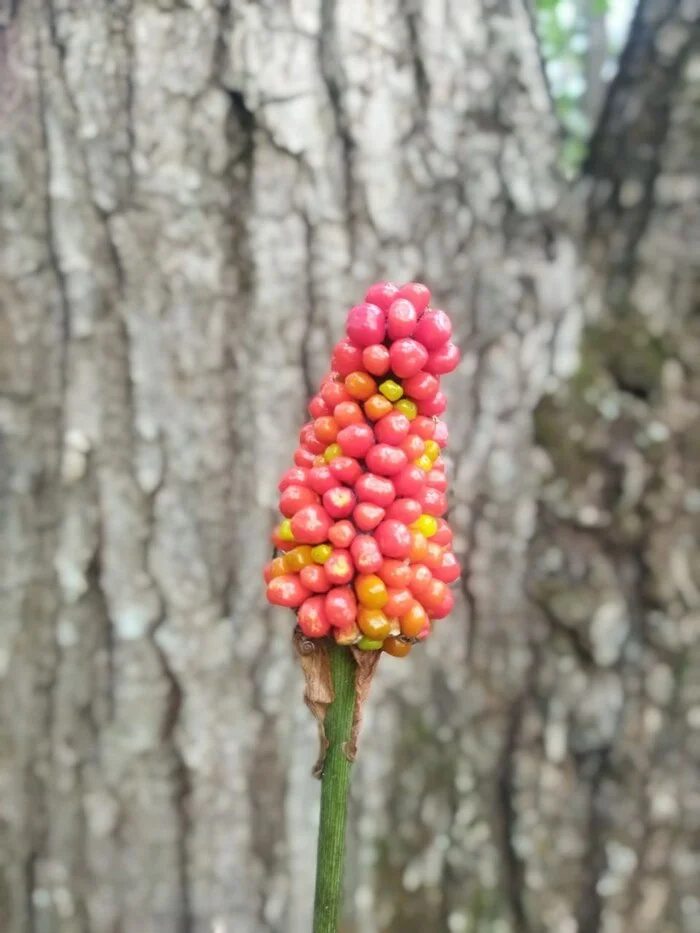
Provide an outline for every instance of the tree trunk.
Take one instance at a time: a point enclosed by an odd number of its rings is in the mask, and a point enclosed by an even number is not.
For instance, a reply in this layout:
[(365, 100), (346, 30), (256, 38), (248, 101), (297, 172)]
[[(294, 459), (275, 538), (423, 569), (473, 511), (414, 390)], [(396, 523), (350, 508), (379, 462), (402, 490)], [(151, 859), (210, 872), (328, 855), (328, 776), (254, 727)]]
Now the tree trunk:
[[(555, 130), (526, 7), (346, 0), (282, 4), (63, 4), (23, 0), (4, 39), (3, 235), (0, 332), (3, 624), (0, 636), (0, 927), (6, 933), (308, 933), (318, 792), (310, 776), (315, 742), (290, 645), (292, 619), (265, 606), (259, 577), (275, 515), (277, 473), (289, 461), (307, 397), (318, 383), (348, 307), (375, 278), (425, 279), (455, 316), (465, 361), (450, 382), (454, 490), (451, 508), (467, 573), (459, 606), (423, 651), (379, 667), (355, 779), (346, 930), (365, 933), (568, 930), (578, 910), (579, 933), (598, 931), (600, 895), (591, 887), (608, 838), (598, 810), (613, 770), (610, 737), (599, 760), (561, 736), (574, 682), (581, 684), (576, 638), (533, 611), (525, 600), (527, 545), (535, 525), (537, 480), (532, 413), (549, 378), (570, 373), (577, 341), (573, 246), (551, 220), (561, 186), (555, 170)], [(604, 666), (588, 679), (578, 732), (592, 736), (621, 686), (621, 672)], [(660, 729), (673, 754), (681, 754), (675, 735)], [(663, 774), (686, 774), (665, 759)]]

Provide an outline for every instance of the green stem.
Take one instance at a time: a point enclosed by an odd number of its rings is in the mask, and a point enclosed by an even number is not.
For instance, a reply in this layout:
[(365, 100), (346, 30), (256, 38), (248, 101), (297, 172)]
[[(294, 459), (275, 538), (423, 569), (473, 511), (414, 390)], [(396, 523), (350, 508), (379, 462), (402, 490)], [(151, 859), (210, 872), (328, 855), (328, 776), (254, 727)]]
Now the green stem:
[(322, 779), (313, 933), (337, 933), (341, 915), (346, 822), (351, 763), (346, 756), (343, 747), (350, 740), (355, 698), (356, 663), (349, 648), (332, 644), (329, 648), (331, 674), (335, 697), (326, 714), (325, 727), (329, 744)]

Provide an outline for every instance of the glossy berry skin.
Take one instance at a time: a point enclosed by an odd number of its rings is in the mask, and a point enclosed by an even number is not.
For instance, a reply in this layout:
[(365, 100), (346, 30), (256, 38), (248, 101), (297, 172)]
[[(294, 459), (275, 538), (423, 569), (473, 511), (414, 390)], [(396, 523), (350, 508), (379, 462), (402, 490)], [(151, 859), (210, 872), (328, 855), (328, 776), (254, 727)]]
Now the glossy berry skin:
[(417, 410), (420, 411), (420, 402), (434, 398), (439, 390), (439, 383), (436, 377), (431, 375), (425, 371), (421, 370), (408, 379), (404, 380), (404, 390), (407, 396), (416, 402)]
[(350, 394), (342, 381), (329, 380), (322, 386), (320, 394), (331, 412), (337, 405), (344, 401), (350, 400)]
[(398, 288), (394, 283), (388, 282), (380, 282), (371, 286), (367, 291), (365, 295), (365, 301), (376, 306), (385, 311), (389, 308), (398, 292)]
[(409, 558), (412, 566), (416, 563), (422, 562), (427, 554), (428, 540), (421, 532), (411, 528), (412, 540), (411, 550), (409, 554)]
[(401, 617), (399, 622), (402, 635), (408, 638), (417, 638), (429, 621), (427, 614), (423, 606), (418, 601), (414, 601), (409, 610)]
[(362, 355), (362, 366), (373, 376), (380, 377), (386, 374), (390, 368), (390, 356), (388, 348), (381, 344), (374, 344), (364, 348)]
[(349, 338), (344, 338), (338, 342), (333, 352), (332, 361), (333, 368), (343, 378), (352, 372), (359, 370), (362, 366), (362, 348), (353, 343)]
[(368, 303), (364, 303), (352, 308), (348, 314), (346, 324), (347, 336), (353, 344), (362, 348), (374, 344), (380, 344), (384, 341), (386, 327), (385, 314), (378, 306)]
[(358, 625), (363, 634), (369, 638), (383, 641), (389, 634), (391, 630), (391, 624), (385, 613), (380, 609), (361, 606), (358, 613)]
[(444, 601), (447, 590), (446, 584), (438, 579), (433, 577), (428, 587), (423, 590), (421, 594), (421, 603), (429, 614), (440, 608)]
[(416, 434), (424, 440), (432, 439), (435, 431), (435, 423), (432, 418), (425, 416), (418, 415), (412, 422), (411, 433)]
[(364, 651), (380, 651), (383, 646), (383, 641), (369, 638), (369, 637), (363, 635), (357, 644), (357, 648)]
[(313, 466), (316, 455), (305, 449), (300, 447), (294, 452), (294, 462), (297, 466), (309, 468)]
[(426, 482), (426, 474), (420, 467), (413, 464), (407, 464), (393, 479), (393, 484), (396, 495), (403, 497), (415, 498)]
[(333, 524), (328, 532), (328, 538), (330, 542), (335, 548), (348, 549), (357, 532), (354, 523), (348, 520), (342, 520)]
[(318, 495), (311, 489), (307, 487), (291, 485), (284, 490), (279, 501), (279, 507), (280, 511), (286, 518), (290, 518), (305, 506), (318, 503)]
[(324, 564), (331, 555), (333, 550), (330, 544), (321, 544), (313, 547), (311, 551), (312, 561), (317, 564)]
[(354, 458), (363, 458), (374, 443), (374, 434), (370, 426), (366, 424), (353, 424), (341, 430), (338, 434), (337, 441), (342, 451), (343, 455)]
[(430, 538), (434, 536), (438, 529), (438, 524), (435, 516), (423, 513), (411, 526), (411, 528), (423, 534), (426, 538)]
[(410, 653), (412, 647), (411, 643), (403, 640), (399, 638), (390, 636), (383, 641), (382, 648), (384, 652), (392, 656), (400, 658), (406, 657), (406, 655)]
[(316, 436), (313, 422), (304, 426), (300, 433), (300, 441), (303, 447), (315, 455), (323, 453), (326, 443), (322, 441)]
[(407, 417), (410, 422), (417, 416), (417, 406), (413, 401), (407, 398), (402, 398), (395, 402), (393, 407)]
[(426, 475), (426, 483), (427, 485), (444, 493), (447, 488), (447, 478), (444, 472), (435, 469), (431, 469)]
[(393, 410), (393, 405), (383, 394), (376, 393), (364, 402), (364, 412), (367, 418), (373, 421), (377, 421), (383, 418)]
[(329, 414), (330, 414), (330, 410), (327, 404), (319, 394), (310, 401), (308, 408), (309, 413), (313, 419)]
[(444, 311), (436, 309), (427, 309), (418, 322), (415, 331), (415, 338), (429, 351), (437, 350), (449, 341), (452, 335), (452, 325), (449, 317)]
[(382, 418), (375, 424), (374, 431), (375, 437), (378, 443), (386, 444), (394, 446), (398, 446), (409, 434), (410, 428), (410, 422), (408, 418), (399, 411), (393, 410)]
[(284, 561), (282, 557), (276, 557), (264, 567), (264, 577), (266, 584), (276, 577), (286, 574), (286, 569), (284, 565)]
[(403, 387), (394, 380), (390, 379), (388, 380), (384, 380), (379, 386), (379, 392), (387, 398), (390, 402), (394, 403), (400, 399), (404, 394)]
[(428, 541), (426, 538), (427, 543), (426, 550), (422, 560), (423, 563), (430, 569), (434, 576), (436, 576), (436, 570), (441, 566), (443, 558), (443, 548), (436, 544), (432, 540)]
[(372, 531), (384, 518), (386, 513), (384, 508), (373, 504), (369, 502), (361, 502), (355, 508), (353, 512), (353, 520), (358, 530), (365, 532)]
[(353, 401), (346, 401), (338, 404), (333, 411), (333, 417), (338, 428), (338, 430), (353, 424), (359, 424), (364, 422), (364, 414), (358, 403)]
[(460, 352), (458, 348), (455, 344), (448, 342), (439, 348), (429, 352), (427, 360), (423, 368), (428, 372), (436, 376), (450, 373), (456, 369), (460, 360)]
[(410, 552), (412, 544), (412, 537), (407, 525), (393, 519), (387, 519), (378, 526), (375, 532), (375, 538), (383, 557), (398, 559), (406, 558)]
[(329, 465), (329, 469), (335, 485), (339, 483), (346, 485), (353, 486), (362, 474), (362, 468), (360, 464), (356, 459), (342, 455), (333, 459)]
[(407, 459), (406, 455), (400, 448), (394, 447), (388, 444), (377, 444), (370, 448), (365, 457), (365, 461), (368, 469), (380, 476), (393, 476), (400, 472), (407, 464)]
[(443, 600), (439, 607), (433, 609), (431, 615), (436, 619), (442, 619), (449, 615), (454, 606), (454, 595), (452, 591), (448, 589), (446, 589)]
[(440, 565), (433, 570), (433, 573), (436, 578), (447, 584), (455, 583), (459, 578), (460, 574), (460, 567), (457, 558), (453, 552), (449, 551), (444, 551)]
[(446, 410), (447, 404), (447, 400), (445, 395), (442, 391), (438, 391), (432, 399), (417, 401), (417, 407), (420, 414), (428, 416), (439, 416)]
[(269, 602), (273, 604), (289, 608), (297, 608), (312, 594), (301, 582), (297, 575), (287, 574), (272, 579), (267, 586), (266, 596)]
[(418, 313), (415, 307), (409, 300), (403, 298), (395, 300), (388, 308), (386, 325), (389, 338), (393, 341), (398, 339), (412, 337), (418, 320)]
[(338, 435), (339, 427), (335, 419), (332, 415), (327, 415), (317, 419), (313, 423), (313, 427), (315, 438), (324, 445), (324, 448), (335, 441)]
[(331, 625), (326, 612), (324, 598), (321, 596), (311, 596), (305, 600), (299, 609), (297, 616), (299, 626), (304, 635), (310, 638), (317, 638), (322, 637), (330, 631)]
[(359, 603), (364, 607), (370, 609), (382, 609), (388, 600), (388, 593), (385, 585), (379, 577), (373, 574), (364, 574), (357, 577), (354, 586), (356, 595)]
[(350, 552), (355, 568), (359, 574), (374, 574), (381, 567), (382, 561), (382, 554), (375, 538), (366, 534), (355, 536), (350, 548)]
[(395, 298), (404, 298), (411, 302), (417, 311), (418, 315), (422, 314), (429, 304), (431, 299), (431, 292), (423, 283), (411, 282), (400, 287)]
[(341, 586), (350, 583), (355, 574), (355, 567), (350, 552), (343, 549), (335, 549), (323, 566), (327, 577), (330, 583), (335, 586)]
[(433, 536), (431, 536), (431, 540), (443, 547), (451, 545), (453, 538), (452, 532), (447, 522), (442, 518), (438, 518), (437, 523), (437, 529)]
[(324, 463), (324, 465), (315, 467), (308, 471), (308, 484), (313, 491), (320, 496), (328, 490), (336, 486), (337, 481), (329, 465)]
[(436, 423), (434, 439), (440, 449), (446, 448), (449, 438), (449, 431), (445, 422), (441, 421)]
[(447, 499), (444, 493), (431, 486), (426, 484), (420, 491), (416, 498), (420, 502), (424, 514), (432, 516), (436, 518), (444, 515), (447, 510)]
[[(405, 379), (413, 376), (420, 372), (428, 357), (427, 350), (422, 344), (411, 338), (404, 338), (394, 342), (390, 349), (390, 359), (391, 369), (396, 376)], [(410, 392), (404, 386), (404, 393), (410, 396)]]
[(355, 486), (355, 491), (359, 501), (366, 501), (385, 508), (391, 504), (396, 497), (396, 493), (395, 486), (391, 479), (370, 473), (364, 473), (358, 480)]
[(413, 595), (409, 589), (404, 589), (388, 588), (388, 599), (383, 611), (387, 617), (391, 619), (398, 618), (405, 614), (410, 608), (413, 602)]
[(397, 589), (404, 589), (409, 586), (411, 579), (411, 574), (410, 565), (406, 562), (402, 560), (390, 559), (385, 559), (377, 572), (387, 587)]
[(324, 508), (333, 521), (348, 517), (352, 512), (356, 503), (356, 497), (354, 493), (350, 488), (343, 486), (337, 486), (325, 492), (322, 499)]
[(411, 498), (400, 498), (395, 500), (386, 510), (386, 517), (389, 519), (394, 519), (408, 526), (419, 519), (423, 511), (421, 504), (418, 500)]
[(422, 601), (422, 595), (427, 592), (433, 579), (432, 573), (423, 563), (414, 563), (411, 568), (411, 580), (409, 587), (414, 597)]
[(348, 375), (345, 380), (345, 385), (349, 395), (354, 399), (364, 401), (377, 392), (377, 383), (367, 372), (361, 371), (357, 371)]
[(312, 548), (307, 545), (300, 545), (288, 552), (283, 559), (285, 569), (287, 573), (297, 573), (304, 567), (313, 564)]
[(281, 493), (290, 486), (307, 486), (308, 482), (309, 470), (303, 467), (294, 467), (285, 471), (278, 485), (278, 489)]
[(334, 628), (333, 631), (334, 640), (338, 645), (347, 646), (355, 645), (360, 641), (363, 636), (358, 626), (354, 622), (348, 626), (341, 628)]
[(410, 434), (400, 442), (400, 447), (406, 455), (408, 461), (413, 462), (422, 456), (425, 451), (425, 441), (416, 434)]
[(280, 536), (279, 527), (272, 532), (271, 539), (272, 542), (276, 548), (284, 552), (291, 550), (296, 544), (292, 541), (286, 540)]
[(328, 592), (325, 598), (324, 605), (326, 615), (333, 628), (344, 629), (354, 625), (357, 614), (357, 602), (353, 589), (345, 587), (335, 587)]
[(322, 543), (327, 540), (327, 533), (332, 523), (328, 514), (322, 506), (316, 504), (306, 506), (298, 511), (291, 520), (291, 527), (295, 540), (300, 543), (313, 545)]

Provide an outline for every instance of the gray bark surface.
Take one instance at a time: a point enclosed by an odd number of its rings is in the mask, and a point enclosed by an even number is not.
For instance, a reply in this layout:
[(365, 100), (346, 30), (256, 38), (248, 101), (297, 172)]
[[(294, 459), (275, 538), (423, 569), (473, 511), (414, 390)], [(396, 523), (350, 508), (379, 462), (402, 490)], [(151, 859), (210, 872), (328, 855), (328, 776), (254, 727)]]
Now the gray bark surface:
[[(288, 3), (63, 3), (22, 0), (3, 38), (2, 253), (0, 260), (0, 514), (2, 518), (0, 665), (0, 930), (9, 933), (305, 933), (309, 930), (318, 788), (310, 777), (315, 738), (291, 648), (291, 616), (265, 606), (259, 577), (275, 515), (277, 474), (288, 464), (307, 398), (321, 377), (348, 307), (374, 278), (425, 279), (455, 318), (465, 360), (450, 382), (453, 481), (451, 511), (466, 575), (457, 609), (427, 646), (406, 662), (383, 662), (373, 690), (355, 774), (346, 933), (626, 930), (602, 925), (597, 881), (610, 831), (598, 818), (599, 804), (625, 824), (622, 803), (607, 798), (614, 740), (624, 756), (645, 750), (636, 733), (609, 732), (609, 710), (624, 714), (621, 671), (578, 656), (578, 638), (528, 603), (528, 543), (536, 526), (541, 453), (533, 447), (533, 412), (550, 379), (572, 373), (581, 318), (574, 292), (575, 249), (552, 220), (559, 193), (554, 124), (525, 5), (326, 0)], [(669, 700), (656, 734), (680, 754)], [(679, 559), (682, 598), (693, 598), (692, 551)], [(643, 900), (624, 888), (615, 916), (630, 917)], [(691, 910), (654, 929), (693, 931)], [(686, 774), (659, 749), (664, 777)], [(686, 830), (697, 788), (687, 786)], [(680, 114), (676, 159), (686, 151)], [(693, 882), (681, 857), (676, 872)], [(673, 202), (663, 216), (678, 224)], [(663, 535), (654, 546), (668, 560)]]

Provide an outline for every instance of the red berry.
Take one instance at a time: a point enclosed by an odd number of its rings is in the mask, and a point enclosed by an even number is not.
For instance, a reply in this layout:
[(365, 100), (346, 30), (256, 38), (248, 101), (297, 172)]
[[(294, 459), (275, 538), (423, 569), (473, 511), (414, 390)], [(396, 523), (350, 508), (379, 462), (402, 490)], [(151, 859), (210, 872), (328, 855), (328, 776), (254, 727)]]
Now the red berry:
[(411, 338), (403, 338), (394, 342), (390, 349), (390, 356), (391, 368), (395, 375), (403, 379), (413, 376), (420, 371), (427, 360), (428, 353), (424, 346)]
[(357, 533), (352, 522), (348, 520), (343, 520), (333, 524), (329, 530), (328, 535), (328, 539), (335, 548), (347, 549)]
[(435, 577), (435, 570), (441, 566), (443, 555), (443, 548), (436, 544), (431, 540), (427, 540), (425, 553), (423, 560), (426, 566), (430, 569)]
[(334, 486), (338, 482), (352, 486), (362, 474), (362, 468), (358, 461), (349, 456), (339, 456), (334, 458), (329, 465), (330, 472), (335, 479)]
[(336, 520), (344, 518), (350, 515), (354, 508), (356, 501), (356, 497), (353, 491), (349, 488), (345, 486), (337, 486), (323, 493), (323, 504), (325, 509), (332, 519)]
[(373, 304), (366, 303), (353, 307), (348, 314), (346, 324), (347, 335), (354, 344), (360, 347), (365, 347), (371, 344), (378, 344), (383, 342), (385, 334), (385, 314), (380, 308)]
[(410, 566), (407, 562), (394, 559), (384, 559), (378, 573), (378, 574), (387, 587), (403, 589), (409, 586), (411, 579), (411, 573)]
[(389, 519), (394, 519), (407, 525), (411, 524), (419, 518), (423, 511), (420, 502), (412, 498), (398, 498), (390, 505), (386, 511), (386, 517)]
[(422, 468), (413, 464), (408, 464), (392, 479), (396, 496), (414, 498), (426, 482), (426, 473)]
[(447, 404), (447, 400), (445, 395), (442, 391), (438, 391), (432, 399), (428, 400), (418, 401), (417, 406), (418, 410), (421, 415), (429, 416), (440, 415), (446, 410)]
[(310, 592), (301, 582), (297, 574), (286, 574), (274, 578), (268, 583), (266, 593), (268, 601), (273, 604), (290, 608), (295, 608), (301, 605), (304, 600), (310, 596)]
[(448, 588), (444, 592), (443, 598), (441, 604), (431, 610), (431, 615), (436, 619), (441, 619), (446, 617), (451, 611), (454, 605), (454, 594)]
[(390, 357), (388, 348), (382, 344), (372, 344), (364, 349), (362, 353), (362, 364), (369, 373), (375, 376), (383, 376), (390, 370)]
[(332, 523), (325, 509), (319, 504), (306, 506), (298, 511), (291, 520), (292, 533), (297, 543), (315, 545), (327, 541), (327, 533)]
[(425, 451), (425, 443), (422, 438), (415, 434), (410, 434), (399, 445), (406, 455), (409, 462), (413, 462), (423, 455)]
[(357, 613), (357, 602), (353, 590), (349, 587), (344, 586), (331, 589), (325, 597), (325, 609), (328, 620), (334, 628), (343, 629), (352, 625), (355, 621)]
[(350, 552), (352, 556), (355, 567), (360, 574), (373, 574), (382, 566), (382, 554), (375, 538), (368, 535), (357, 535), (353, 541), (350, 548)]
[(414, 600), (408, 610), (400, 619), (401, 634), (408, 638), (412, 638), (419, 637), (426, 628), (429, 632), (429, 621), (424, 608), (419, 602)]
[(292, 485), (300, 486), (304, 486), (308, 485), (309, 470), (302, 467), (294, 467), (285, 471), (278, 485), (278, 490), (282, 492), (288, 487)]
[(375, 436), (378, 443), (386, 444), (397, 446), (409, 435), (411, 421), (400, 411), (393, 410), (382, 418), (375, 424), (374, 429)]
[(390, 479), (370, 473), (364, 473), (357, 481), (355, 485), (355, 491), (359, 501), (366, 501), (385, 508), (396, 498), (396, 494), (394, 485)]
[(294, 454), (294, 462), (297, 466), (309, 468), (313, 466), (316, 457), (317, 456), (302, 447), (298, 447)]
[(431, 536), (431, 541), (443, 547), (449, 546), (451, 544), (453, 536), (452, 532), (447, 522), (442, 518), (438, 518), (438, 529), (436, 533)]
[(427, 484), (427, 480), (425, 484), (416, 496), (422, 507), (423, 513), (437, 517), (444, 515), (447, 510), (447, 501), (445, 493)]
[(300, 442), (305, 448), (315, 455), (321, 454), (326, 449), (327, 444), (319, 440), (316, 436), (314, 429), (314, 423), (309, 423), (302, 428), (300, 432)]
[(420, 316), (430, 303), (431, 293), (427, 286), (421, 283), (411, 282), (400, 287), (397, 293), (397, 298), (405, 298), (411, 302)]
[(330, 625), (325, 608), (325, 602), (323, 596), (312, 596), (305, 600), (305, 601), (299, 609), (297, 616), (299, 626), (306, 637), (319, 638), (327, 635), (330, 630)]
[(343, 382), (335, 381), (328, 381), (321, 387), (321, 395), (331, 412), (340, 402), (351, 400), (350, 395)]
[(447, 584), (455, 582), (460, 577), (460, 567), (456, 555), (451, 551), (445, 551), (442, 556), (441, 564), (433, 572), (435, 577)]
[(354, 576), (354, 567), (349, 550), (339, 549), (333, 552), (323, 565), (327, 577), (331, 584), (336, 585), (343, 585), (350, 582)]
[(407, 459), (405, 454), (401, 449), (385, 444), (377, 444), (368, 451), (365, 459), (368, 469), (381, 476), (392, 476), (400, 472), (407, 463)]
[(335, 441), (338, 433), (338, 425), (334, 417), (330, 415), (326, 415), (316, 419), (313, 423), (314, 436), (322, 443), (323, 448), (319, 453), (323, 452), (327, 446)]
[(313, 467), (309, 472), (308, 477), (308, 483), (311, 489), (319, 495), (323, 495), (327, 490), (337, 486), (337, 481), (329, 466), (325, 465)]
[(415, 338), (430, 351), (438, 349), (448, 342), (452, 334), (452, 325), (449, 317), (444, 311), (436, 309), (427, 309), (419, 320), (415, 332)]
[(366, 424), (352, 424), (338, 432), (337, 441), (344, 455), (350, 457), (359, 458), (363, 458), (374, 442), (374, 435), (370, 426)]
[(387, 590), (388, 596), (387, 603), (384, 605), (383, 610), (386, 616), (391, 619), (399, 617), (405, 614), (410, 608), (413, 602), (413, 597), (410, 591), (406, 588), (400, 589), (390, 588)]
[(369, 287), (365, 295), (365, 301), (378, 307), (384, 311), (389, 307), (398, 291), (398, 287), (394, 284), (390, 282), (379, 282)]
[(447, 477), (443, 471), (433, 468), (426, 475), (426, 483), (427, 485), (444, 493), (447, 488)]
[(301, 569), (299, 576), (302, 584), (314, 593), (323, 593), (327, 592), (331, 584), (329, 580), (324, 566), (317, 564), (311, 564)]
[(421, 563), (416, 563), (411, 566), (411, 580), (409, 587), (415, 598), (420, 599), (423, 592), (426, 592), (433, 579), (432, 574), (428, 567)]
[(363, 411), (357, 403), (353, 401), (346, 401), (338, 404), (333, 411), (333, 417), (339, 428), (343, 428), (353, 424), (364, 423), (364, 417)]
[(416, 434), (424, 440), (432, 439), (435, 429), (435, 423), (431, 417), (419, 415), (412, 421), (411, 428), (411, 433)]
[(435, 375), (440, 375), (452, 372), (458, 366), (460, 359), (460, 352), (458, 347), (452, 342), (448, 342), (437, 349), (429, 352), (427, 361), (424, 366), (425, 370)]
[(385, 518), (385, 509), (369, 502), (361, 502), (355, 508), (353, 514), (353, 519), (357, 527), (360, 531), (367, 532), (373, 530)]
[(309, 404), (308, 409), (310, 415), (314, 419), (330, 413), (327, 403), (324, 400), (320, 395), (316, 395)]
[(435, 396), (439, 389), (439, 382), (437, 378), (424, 371), (420, 371), (411, 377), (405, 380), (403, 385), (406, 395), (417, 402), (421, 400), (431, 399)]
[(293, 485), (287, 487), (283, 492), (279, 501), (279, 507), (280, 511), (286, 518), (290, 518), (305, 506), (313, 504), (318, 502), (318, 496), (313, 490), (307, 487)]
[(406, 525), (396, 520), (387, 519), (378, 526), (375, 532), (375, 539), (383, 556), (388, 558), (401, 559), (406, 558), (411, 550), (412, 542), (412, 536)]
[(418, 312), (411, 302), (406, 299), (398, 299), (392, 303), (387, 312), (387, 332), (389, 337), (392, 341), (403, 338), (411, 337), (415, 329), (418, 318)]
[(362, 362), (362, 349), (346, 337), (340, 340), (333, 351), (332, 360), (332, 367), (343, 378), (352, 372), (361, 368)]

